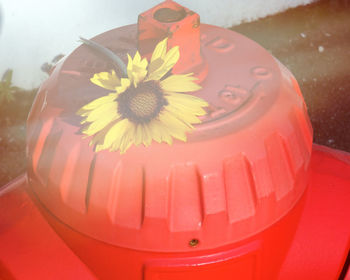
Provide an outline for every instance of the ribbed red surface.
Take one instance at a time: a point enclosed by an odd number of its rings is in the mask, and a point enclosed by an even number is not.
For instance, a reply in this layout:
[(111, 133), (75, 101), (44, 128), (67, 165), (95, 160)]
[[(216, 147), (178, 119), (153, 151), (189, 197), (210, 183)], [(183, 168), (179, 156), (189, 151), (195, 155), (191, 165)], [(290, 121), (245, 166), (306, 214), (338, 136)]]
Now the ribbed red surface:
[[(54, 216), (80, 232), (110, 244), (141, 250), (169, 252), (203, 250), (231, 244), (258, 233), (284, 217), (299, 200), (307, 184), (306, 172), (311, 152), (312, 132), (302, 98), (295, 85), (293, 76), (266, 51), (255, 43), (237, 33), (213, 26), (201, 25), (201, 50), (208, 66), (208, 74), (202, 84), (202, 89), (196, 94), (210, 103), (209, 113), (189, 136), (186, 143), (175, 141), (173, 145), (153, 143), (150, 147), (131, 147), (126, 154), (103, 151), (96, 154), (79, 132), (79, 119), (75, 112), (89, 100), (105, 94), (88, 80), (94, 73), (107, 69), (107, 63), (84, 48), (79, 46), (55, 71), (39, 92), (39, 104), (35, 105), (30, 117), (30, 122), (38, 125), (28, 125), (28, 140), (30, 185), (40, 200)], [(136, 26), (132, 25), (107, 32), (94, 39), (126, 57), (126, 51), (132, 54), (136, 48)], [(193, 248), (188, 243), (194, 238), (199, 240), (199, 245)]]

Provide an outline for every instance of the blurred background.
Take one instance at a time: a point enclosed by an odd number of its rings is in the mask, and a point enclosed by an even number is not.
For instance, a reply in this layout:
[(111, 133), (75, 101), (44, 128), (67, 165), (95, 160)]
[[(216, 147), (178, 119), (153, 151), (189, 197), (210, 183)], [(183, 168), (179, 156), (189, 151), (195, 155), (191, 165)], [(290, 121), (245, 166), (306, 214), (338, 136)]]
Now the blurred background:
[[(204, 0), (179, 0), (177, 2), (197, 12), (201, 17), (201, 22), (226, 27), (243, 34), (259, 43), (289, 68), (298, 80), (308, 107), (310, 117), (314, 130), (314, 142), (350, 152), (350, 0), (325, 0), (321, 1), (303, 0), (222, 0), (218, 1)], [(79, 36), (90, 38), (110, 29), (137, 22), (137, 15), (159, 3), (157, 0), (141, 1), (131, 0), (127, 1), (109, 0), (92, 1), (88, 0), (67, 0), (53, 1), (31, 0), (0, 0), (0, 79), (0, 149), (0, 186), (25, 171), (25, 121), (38, 87), (47, 77), (51, 67), (64, 55), (68, 54), (81, 44), (78, 41)]]
[[(139, 1), (135, 0), (122, 1), (118, 0), (101, 0), (97, 1), (85, 0), (63, 0), (57, 1), (27, 0), (1, 0), (3, 20), (3, 26), (0, 40), (0, 74), (8, 68), (12, 68), (16, 74), (13, 77), (13, 82), (18, 86), (28, 89), (38, 86), (46, 77), (42, 71), (37, 71), (43, 63), (51, 61), (56, 55), (61, 53), (68, 54), (79, 45), (78, 40), (79, 36), (90, 38), (113, 28), (136, 23), (138, 15), (161, 2), (162, 0)], [(294, 7), (303, 4), (310, 3), (312, 0), (224, 0), (217, 1), (207, 0), (179, 0), (178, 3), (195, 11), (201, 16), (201, 22), (225, 27), (229, 27), (239, 24), (244, 21), (250, 21), (285, 10), (290, 7)]]

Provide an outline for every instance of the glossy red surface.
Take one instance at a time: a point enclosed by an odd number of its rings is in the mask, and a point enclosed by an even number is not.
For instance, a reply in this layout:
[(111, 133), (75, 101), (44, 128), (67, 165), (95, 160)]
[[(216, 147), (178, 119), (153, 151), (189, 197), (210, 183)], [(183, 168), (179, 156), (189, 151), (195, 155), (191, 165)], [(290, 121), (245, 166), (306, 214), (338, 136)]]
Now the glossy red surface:
[[(106, 61), (97, 57), (84, 46), (79, 47), (58, 66), (52, 75), (41, 87), (28, 120), (28, 172), (30, 185), (42, 203), (59, 219), (80, 232), (107, 243), (131, 249), (168, 252), (180, 252), (215, 248), (238, 242), (264, 230), (283, 217), (296, 205), (303, 194), (307, 183), (307, 170), (311, 154), (312, 133), (305, 106), (296, 81), (290, 73), (264, 49), (244, 36), (222, 28), (201, 24), (201, 51), (208, 65), (208, 74), (201, 84), (202, 89), (193, 93), (210, 103), (208, 113), (189, 135), (187, 142), (175, 141), (172, 146), (154, 141), (150, 147), (132, 146), (126, 154), (104, 151), (95, 153), (80, 133), (79, 117), (75, 114), (79, 108), (98, 96), (106, 95), (107, 91), (92, 84), (89, 79), (96, 72), (109, 70)], [(119, 53), (134, 52), (137, 45), (137, 29), (135, 25), (114, 29), (93, 39)], [(201, 242), (193, 249), (188, 243), (194, 238)]]
[(4, 279), (110, 279), (133, 280), (150, 279), (154, 280), (193, 279), (212, 279), (215, 275), (224, 280), (233, 278), (242, 279), (299, 279), (303, 280), (314, 279), (322, 280), (337, 279), (343, 267), (349, 248), (350, 226), (348, 220), (350, 209), (350, 154), (314, 145), (309, 172), (310, 180), (307, 190), (304, 205), (299, 214), (294, 211), (294, 220), (300, 214), (300, 221), (297, 226), (297, 230), (287, 255), (282, 258), (283, 264), (279, 276), (267, 276), (275, 269), (267, 264), (275, 261), (279, 262), (282, 256), (277, 256), (274, 251), (260, 245), (268, 235), (271, 243), (284, 237), (283, 228), (287, 231), (288, 225), (282, 220), (266, 231), (242, 242), (211, 250), (182, 253), (158, 253), (137, 251), (108, 245), (81, 234), (60, 222), (47, 211), (35, 197), (28, 186), (24, 176), (0, 189), (0, 276)]
[[(175, 141), (173, 145), (154, 143), (149, 147), (133, 146), (125, 153), (103, 151), (96, 153), (80, 133), (80, 126), (76, 111), (86, 103), (107, 93), (88, 81), (93, 73), (109, 70), (110, 65), (87, 50), (85, 46), (78, 48), (57, 67), (51, 76), (41, 87), (28, 120), (28, 182), (18, 181), (3, 188), (0, 199), (8, 212), (0, 211), (1, 230), (0, 241), (4, 250), (0, 252), (1, 272), (7, 278), (43, 277), (56, 278), (55, 271), (60, 270), (60, 279), (86, 279), (90, 277), (101, 279), (161, 280), (196, 279), (285, 279), (335, 278), (340, 274), (349, 246), (349, 226), (345, 221), (349, 206), (349, 156), (344, 153), (328, 150), (315, 146), (312, 154), (312, 131), (303, 99), (296, 81), (289, 71), (260, 46), (239, 34), (215, 26), (202, 25), (200, 40), (202, 57), (208, 66), (207, 76), (201, 81), (202, 89), (194, 93), (209, 102), (207, 113), (189, 136), (186, 143)], [(101, 44), (108, 45), (124, 58), (141, 46), (140, 36), (152, 34), (160, 40), (157, 30), (150, 27), (176, 27), (169, 42), (184, 46), (182, 68), (199, 49), (186, 46), (180, 26), (188, 33), (190, 28), (197, 35), (199, 27), (188, 24), (197, 17), (186, 10), (172, 10), (174, 3), (167, 0), (162, 7), (158, 6), (144, 15), (144, 22), (152, 23), (153, 17), (163, 20), (161, 24), (150, 24), (146, 32), (137, 33), (135, 24), (104, 33), (94, 39)], [(53, 259), (59, 261), (58, 266), (51, 259), (42, 273), (33, 262), (45, 263), (46, 253), (58, 252)], [(172, 22), (164, 24), (164, 8), (167, 16), (178, 20), (179, 28)], [(17, 269), (23, 265), (25, 272)]]

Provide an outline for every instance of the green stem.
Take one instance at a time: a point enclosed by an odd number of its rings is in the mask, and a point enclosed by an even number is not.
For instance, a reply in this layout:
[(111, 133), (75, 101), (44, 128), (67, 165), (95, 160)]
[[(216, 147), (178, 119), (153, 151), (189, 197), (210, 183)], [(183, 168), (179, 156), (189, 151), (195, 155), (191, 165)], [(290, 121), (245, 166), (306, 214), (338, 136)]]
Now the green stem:
[(92, 49), (102, 54), (106, 57), (112, 60), (112, 61), (122, 72), (125, 77), (127, 77), (127, 68), (125, 64), (121, 58), (113, 52), (107, 48), (91, 40), (86, 39), (82, 37), (80, 37), (80, 41)]

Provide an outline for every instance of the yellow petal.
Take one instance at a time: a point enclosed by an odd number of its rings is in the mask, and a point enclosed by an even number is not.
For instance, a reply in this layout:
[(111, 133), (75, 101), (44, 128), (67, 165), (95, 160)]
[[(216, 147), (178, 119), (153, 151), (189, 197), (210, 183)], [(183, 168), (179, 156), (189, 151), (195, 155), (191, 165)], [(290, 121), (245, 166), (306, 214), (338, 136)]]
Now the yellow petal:
[(102, 72), (94, 74), (94, 75), (90, 80), (90, 81), (98, 86), (99, 86), (106, 89), (113, 90), (118, 86), (120, 85), (120, 80), (117, 76), (114, 70), (112, 70), (111, 73), (107, 72)]
[(175, 46), (169, 50), (166, 54), (164, 60), (164, 64), (166, 64), (162, 66), (165, 68), (169, 68), (165, 71), (167, 72), (176, 64), (180, 57), (179, 46)]
[(208, 102), (201, 98), (190, 94), (180, 93), (167, 92), (166, 94), (166, 98), (175, 102), (177, 102), (185, 105), (189, 107), (205, 107), (209, 106)]
[(163, 123), (158, 119), (154, 119), (149, 124), (150, 132), (151, 130), (153, 139), (157, 141), (158, 143), (165, 142), (170, 145), (172, 145), (173, 141), (172, 137), (169, 131), (170, 131), (170, 129), (167, 125)]
[(129, 120), (125, 119), (123, 119), (115, 124), (106, 134), (103, 145), (104, 150), (105, 149), (109, 149), (112, 145), (113, 143), (117, 146), (115, 143), (119, 143), (123, 137), (130, 125), (130, 124)]
[(109, 95), (98, 98), (92, 101), (84, 106), (79, 110), (78, 110), (77, 114), (83, 116), (89, 111), (94, 109), (100, 106), (114, 101), (114, 99), (118, 96), (114, 93), (110, 93)]
[(167, 52), (164, 58), (163, 62), (159, 68), (155, 69), (155, 67), (152, 67), (152, 72), (150, 71), (148, 75), (147, 80), (159, 80), (167, 73), (172, 69), (179, 59), (180, 57), (179, 47), (175, 46)]
[(191, 92), (199, 90), (201, 87), (197, 84), (192, 81), (196, 80), (197, 79), (191, 75), (193, 74), (187, 74), (183, 75), (172, 75), (165, 79), (159, 82), (161, 87), (164, 91), (175, 92)]
[(134, 142), (135, 136), (135, 126), (133, 123), (129, 123), (129, 127), (128, 128), (121, 139), (119, 149), (120, 149), (120, 153), (123, 154), (127, 151)]
[(131, 83), (135, 82), (134, 81), (133, 68), (133, 60), (129, 54), (127, 54), (128, 60), (127, 71), (128, 77)]
[(201, 122), (199, 118), (192, 112), (187, 110), (176, 108), (178, 107), (172, 106), (167, 106), (166, 105), (165, 110), (173, 114), (176, 118), (180, 119), (184, 122), (190, 124), (197, 124)]
[(133, 61), (132, 57), (128, 54), (127, 55), (128, 61), (127, 70), (129, 79), (131, 80), (131, 78), (133, 77), (129, 76), (129, 72), (131, 73), (133, 66)]
[(154, 120), (152, 120), (148, 125), (149, 130), (150, 134), (155, 141), (159, 143), (160, 143), (162, 139), (161, 134), (162, 136), (162, 126), (158, 126), (156, 121)]
[[(128, 126), (125, 130), (123, 134), (120, 134), (120, 137), (116, 138), (110, 147), (109, 146), (109, 151), (119, 151), (121, 154), (121, 147), (125, 138), (127, 138), (130, 132), (133, 133), (134, 133), (134, 124), (133, 126), (130, 122)], [(132, 144), (132, 143), (133, 142), (129, 143)]]
[(112, 114), (115, 114), (117, 111), (117, 103), (115, 102), (111, 102), (102, 105), (95, 109), (91, 111), (90, 112), (87, 116), (84, 122), (92, 122), (99, 119), (103, 118), (108, 117)]
[(139, 64), (141, 60), (141, 56), (139, 52), (137, 50), (136, 52), (133, 59), (133, 63), (134, 65), (138, 65)]
[(134, 87), (136, 88), (141, 81), (144, 80), (144, 79), (147, 74), (147, 70), (144, 70), (135, 66), (134, 69), (133, 73), (132, 71), (133, 81)]
[(130, 80), (134, 85), (136, 88), (138, 84), (138, 83), (144, 79), (147, 74), (147, 70), (148, 62), (145, 58), (141, 60), (141, 56), (139, 52), (137, 51), (133, 59), (131, 58), (129, 54), (128, 55), (128, 60), (127, 73)]
[(169, 133), (167, 134), (163, 133), (162, 136), (162, 141), (168, 143), (166, 144), (171, 145), (173, 144), (173, 140), (170, 134)]
[[(93, 136), (93, 137), (89, 144), (90, 146), (97, 145), (102, 145), (105, 137), (105, 131), (101, 131), (97, 133)], [(95, 150), (97, 151), (96, 147)]]
[(117, 135), (119, 136), (115, 138), (109, 147), (104, 148), (107, 149), (110, 151), (116, 151), (120, 150), (120, 146), (122, 142), (122, 140), (125, 136), (126, 131), (124, 134)]
[(95, 121), (90, 124), (90, 125), (83, 129), (83, 133), (90, 136), (95, 134), (102, 130), (108, 125), (114, 121), (120, 118), (120, 115), (115, 112), (111, 112), (110, 114), (106, 114), (106, 116)]
[(135, 133), (133, 137), (134, 139), (133, 141), (137, 147), (139, 145), (142, 143), (146, 146), (149, 146), (152, 140), (152, 134), (149, 129), (149, 124), (140, 124), (135, 127)]
[(171, 105), (171, 108), (172, 106), (173, 110), (177, 110), (179, 114), (187, 114), (185, 113), (192, 114), (198, 116), (202, 116), (207, 114), (207, 113), (203, 108), (195, 106), (189, 107), (183, 104), (179, 103), (174, 103), (174, 101)]
[[(175, 138), (184, 142), (188, 141), (187, 140), (186, 132), (190, 131), (189, 130), (185, 130), (181, 128), (177, 127), (172, 127), (174, 128), (168, 129), (168, 134), (163, 134), (162, 137), (163, 137), (162, 139), (170, 145), (172, 144), (173, 140), (172, 138)], [(168, 143), (168, 136), (171, 140), (171, 143)], [(164, 138), (165, 137), (167, 138)]]
[(119, 94), (123, 92), (129, 87), (131, 82), (130, 81), (128, 78), (123, 78), (122, 77), (120, 86), (116, 87), (116, 89), (115, 89), (117, 94)]
[(158, 69), (163, 65), (164, 61), (162, 58), (157, 58), (157, 59), (150, 63), (149, 68), (148, 66), (148, 71), (149, 75), (147, 79), (147, 80), (151, 80), (150, 77), (155, 77), (155, 76), (154, 72)]
[(152, 136), (151, 132), (149, 128), (149, 124), (145, 125), (143, 125), (143, 143), (146, 147), (150, 145), (152, 141)]
[(176, 94), (167, 95), (166, 98), (169, 104), (173, 107), (181, 111), (185, 112), (189, 112), (198, 115), (205, 115), (206, 111), (202, 108), (210, 106), (209, 105), (206, 101), (200, 98), (193, 96), (189, 94), (175, 93)]
[(141, 126), (140, 124), (136, 126), (135, 131), (135, 145), (137, 146), (143, 142), (143, 137), (142, 132), (143, 134), (142, 129), (142, 124)]
[(165, 38), (165, 39), (158, 43), (154, 50), (152, 54), (151, 61), (151, 63), (160, 58), (163, 59), (164, 59), (166, 52), (167, 48), (167, 44), (168, 38)]
[(152, 76), (152, 73), (158, 69), (163, 65), (167, 49), (167, 44), (168, 38), (165, 38), (165, 39), (158, 43), (153, 52), (148, 70), (150, 75), (148, 76)]
[(123, 154), (131, 147), (132, 143), (133, 142), (127, 141), (125, 143), (125, 141), (121, 143), (120, 148), (120, 154)]
[(169, 131), (169, 128), (168, 128), (163, 124), (160, 122), (158, 123), (161, 123), (156, 126), (163, 128), (161, 130), (161, 140), (162, 142), (166, 142), (168, 145), (172, 145), (173, 143), (173, 139)]
[[(148, 66), (148, 62), (146, 58), (143, 58), (141, 61), (141, 57), (138, 51), (137, 51), (135, 56), (133, 64), (136, 66), (140, 67), (142, 69), (146, 70), (147, 66)], [(135, 62), (135, 58), (137, 57), (137, 59)]]
[(187, 124), (177, 118), (172, 114), (169, 112), (164, 111), (160, 114), (159, 115), (159, 119), (163, 124), (164, 125), (169, 128), (169, 132), (172, 133), (173, 130), (181, 130), (185, 132), (191, 130), (189, 129), (193, 128), (191, 124)]
[(107, 147), (103, 144), (97, 144), (95, 148), (95, 151), (98, 152), (108, 149), (108, 147)]
[(132, 66), (135, 67), (135, 66), (140, 68), (146, 70), (147, 66), (148, 66), (148, 62), (146, 58), (143, 58), (141, 61), (141, 56), (139, 52), (137, 51), (134, 57), (132, 62)]

